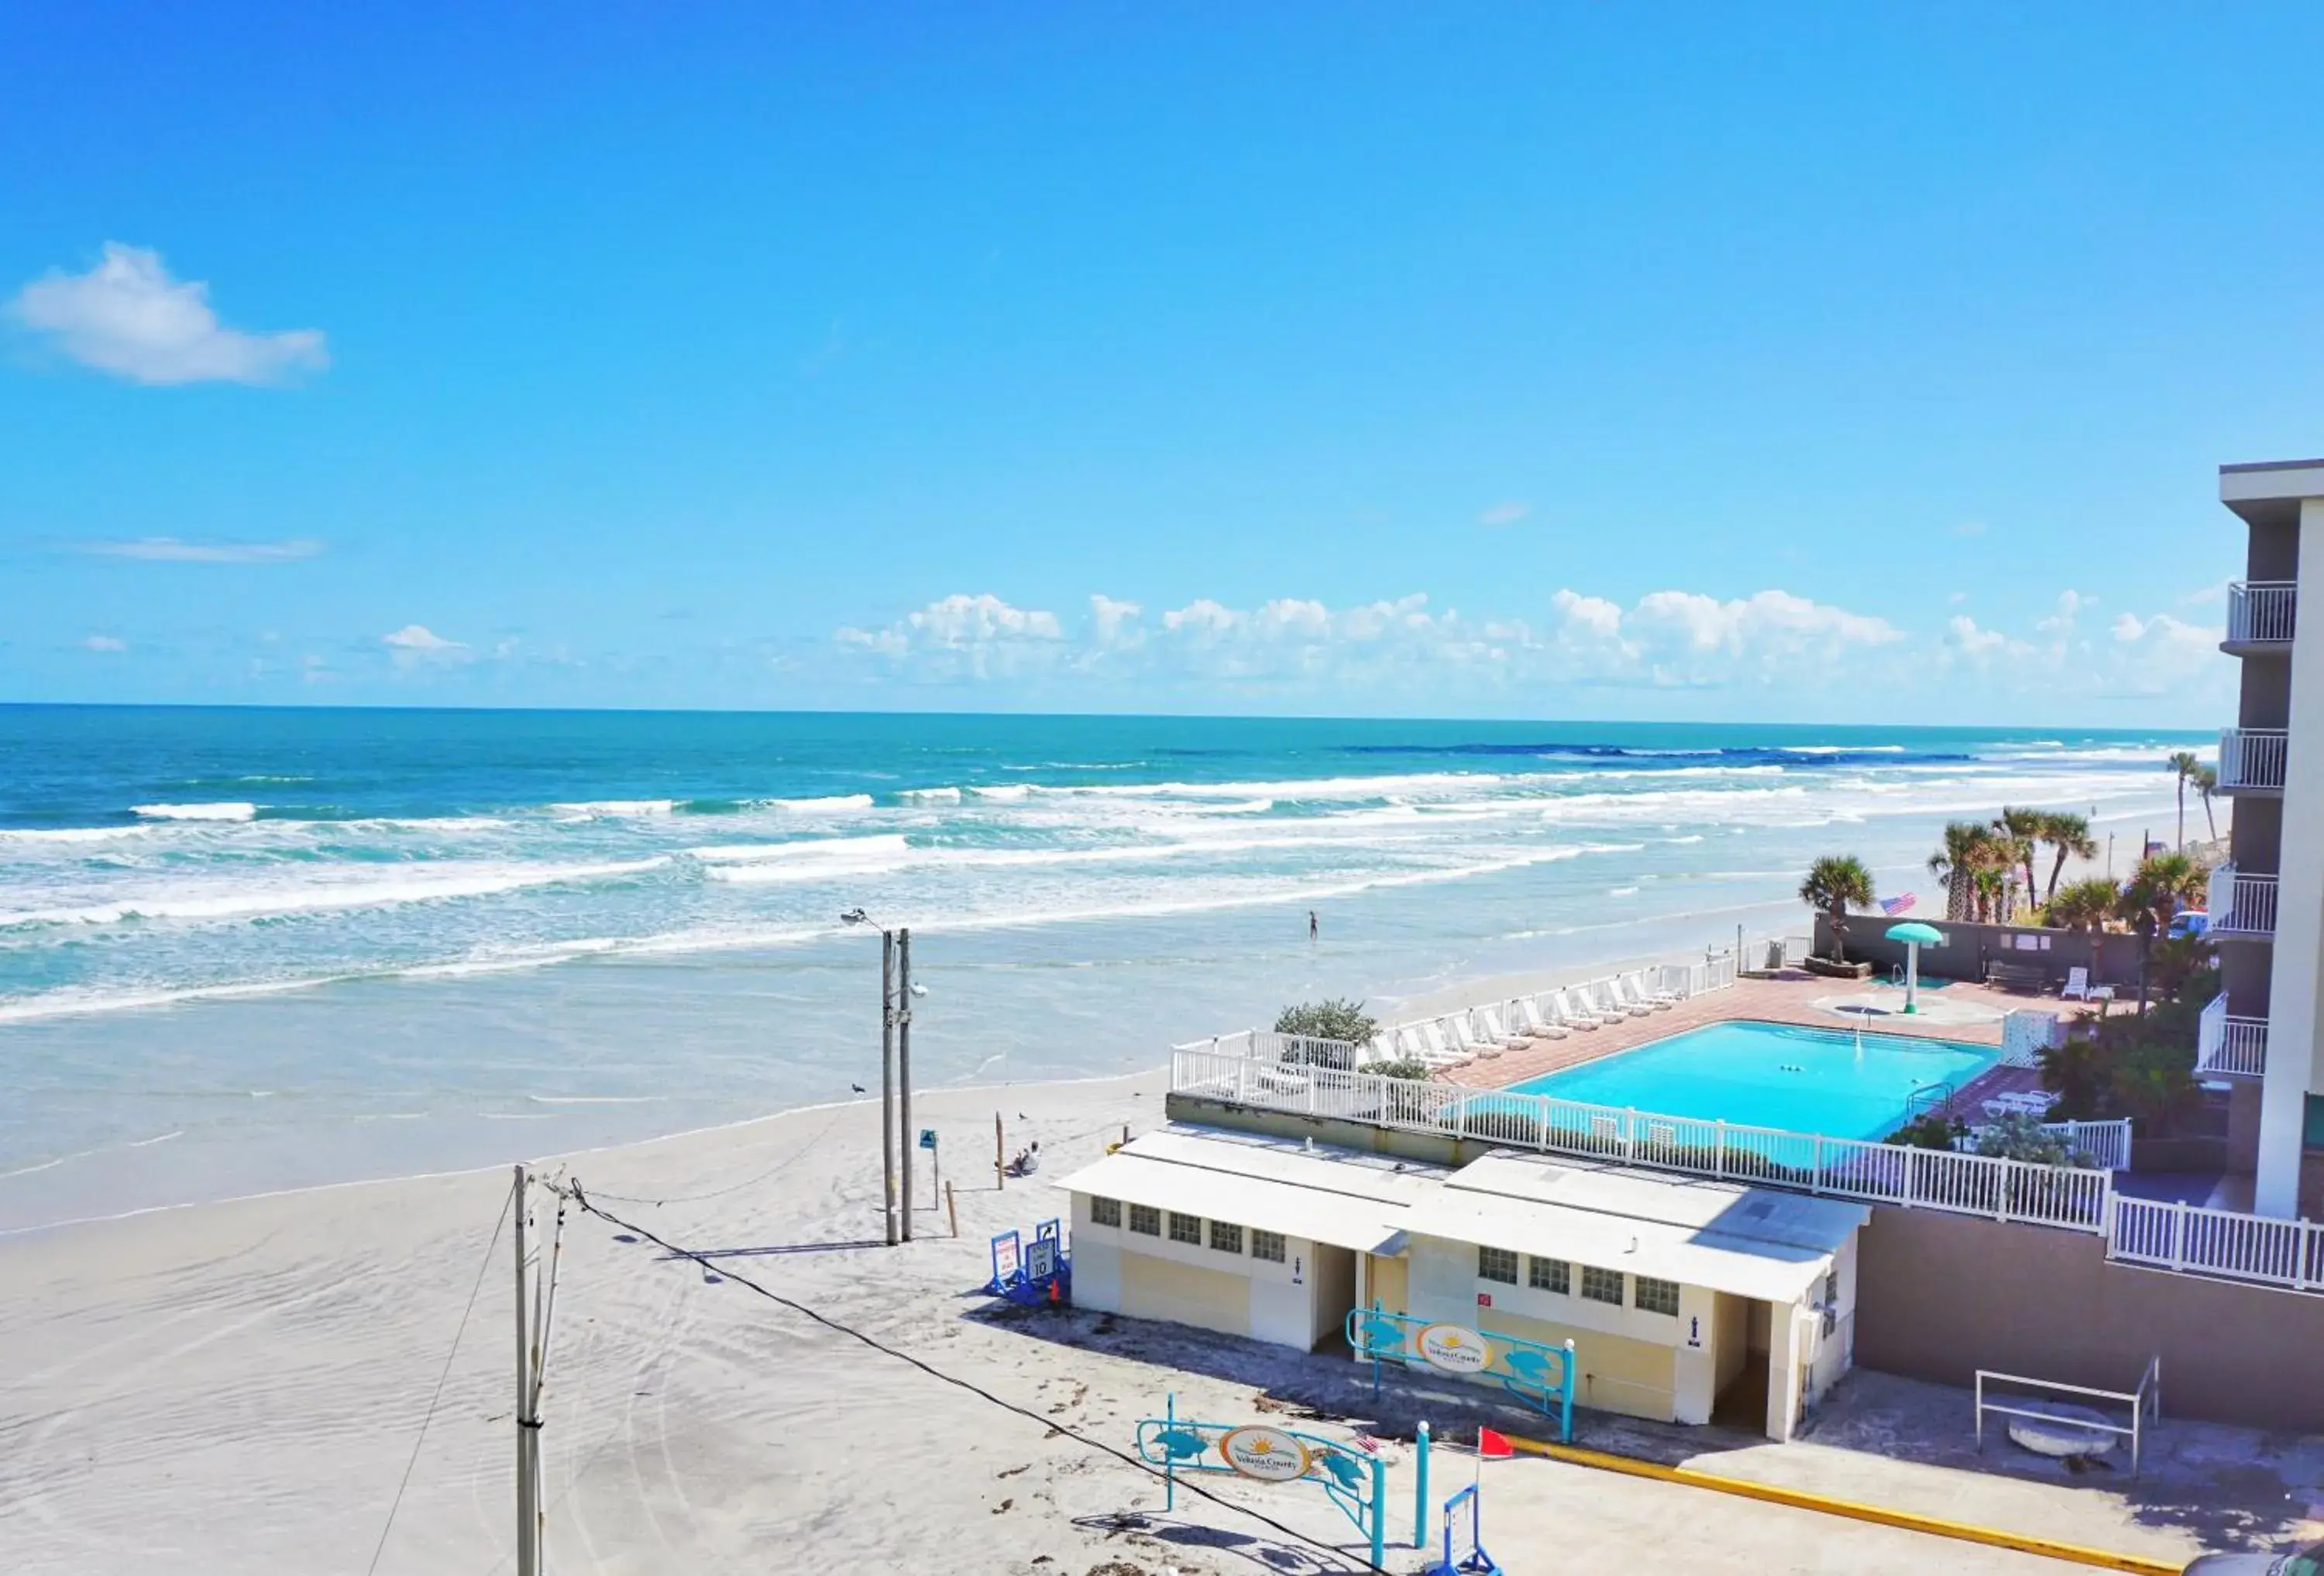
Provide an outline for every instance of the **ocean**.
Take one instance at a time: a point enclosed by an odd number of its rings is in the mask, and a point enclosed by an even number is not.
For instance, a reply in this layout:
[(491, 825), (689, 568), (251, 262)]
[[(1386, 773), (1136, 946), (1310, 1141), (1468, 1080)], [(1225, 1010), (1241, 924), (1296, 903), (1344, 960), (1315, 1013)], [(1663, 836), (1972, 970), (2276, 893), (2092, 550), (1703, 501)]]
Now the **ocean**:
[(2164, 752), (2205, 741), (2171, 733), (1748, 725), (1010, 716), (0, 706), (0, 1230), (189, 1200), (465, 1166), (649, 1137), (878, 1091), (879, 942), (838, 920), (852, 907), (915, 932), (915, 1068), (924, 1086), (1099, 1075), (1157, 1064), (1170, 1042), (1268, 1021), (1286, 1000), (1362, 997), (1377, 1013), (1473, 978), (1688, 951), (1802, 924), (1793, 889), (1813, 855), (1855, 852), (1929, 914), (1942, 899), (1923, 864), (1942, 821), (2021, 803), (2082, 810), (2130, 862), (2144, 829), (2170, 837), (2175, 811)]

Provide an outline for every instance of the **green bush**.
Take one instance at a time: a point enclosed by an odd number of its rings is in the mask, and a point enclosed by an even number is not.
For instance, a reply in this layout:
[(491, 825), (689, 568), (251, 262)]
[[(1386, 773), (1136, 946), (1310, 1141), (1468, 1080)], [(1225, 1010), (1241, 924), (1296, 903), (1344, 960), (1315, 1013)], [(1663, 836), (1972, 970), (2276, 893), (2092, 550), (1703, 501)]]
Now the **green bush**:
[(1359, 1069), (1361, 1073), (1397, 1080), (1426, 1081), (1431, 1077), (1432, 1070), (1425, 1062), (1416, 1059), (1404, 1059), (1368, 1064)]
[(1960, 1129), (1952, 1120), (1939, 1112), (1928, 1112), (1900, 1128), (1886, 1138), (1886, 1143), (1931, 1149), (1950, 1150)]
[(1978, 1132), (1975, 1152), (1980, 1156), (2044, 1165), (2067, 1165), (2074, 1158), (2063, 1138), (2044, 1129), (2041, 1118), (2022, 1112), (2001, 1117)]
[(1378, 1020), (1364, 1012), (1360, 1002), (1331, 998), (1325, 1000), (1285, 1007), (1273, 1027), (1277, 1034), (1339, 1041), (1360, 1045), (1370, 1041), (1378, 1030)]

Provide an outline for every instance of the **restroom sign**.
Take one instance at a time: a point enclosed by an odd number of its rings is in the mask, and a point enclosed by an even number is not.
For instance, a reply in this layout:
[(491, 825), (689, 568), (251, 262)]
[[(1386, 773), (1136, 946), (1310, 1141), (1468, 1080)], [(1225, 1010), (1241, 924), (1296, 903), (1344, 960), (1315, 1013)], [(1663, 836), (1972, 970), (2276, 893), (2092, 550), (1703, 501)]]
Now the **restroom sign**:
[(1416, 1338), (1416, 1348), (1425, 1363), (1441, 1371), (1455, 1374), (1472, 1374), (1483, 1370), (1491, 1361), (1490, 1347), (1485, 1337), (1471, 1329), (1445, 1322), (1425, 1326)]

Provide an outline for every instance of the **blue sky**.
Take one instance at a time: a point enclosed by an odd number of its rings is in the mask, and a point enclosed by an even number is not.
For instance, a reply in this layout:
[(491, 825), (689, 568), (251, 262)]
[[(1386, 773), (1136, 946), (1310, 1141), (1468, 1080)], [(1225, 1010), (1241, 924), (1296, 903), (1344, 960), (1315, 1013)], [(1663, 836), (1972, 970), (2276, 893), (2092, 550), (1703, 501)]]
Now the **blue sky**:
[(2241, 530), (2216, 502), (2216, 465), (2324, 450), (2313, 85), (2324, 15), (2313, 7), (1151, 6), (857, 8), (19, 6), (0, 22), (0, 699), (1110, 709), (2153, 724), (2225, 721), (2234, 666), (2211, 647)]

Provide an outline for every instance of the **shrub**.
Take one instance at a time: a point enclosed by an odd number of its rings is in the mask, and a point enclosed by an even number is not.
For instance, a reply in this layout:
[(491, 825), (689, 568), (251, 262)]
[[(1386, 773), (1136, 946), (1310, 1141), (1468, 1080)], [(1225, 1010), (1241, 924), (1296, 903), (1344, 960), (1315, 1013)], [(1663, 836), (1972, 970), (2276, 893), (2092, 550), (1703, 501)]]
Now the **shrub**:
[(1415, 1081), (1428, 1081), (1433, 1071), (1425, 1062), (1416, 1059), (1401, 1059), (1367, 1064), (1358, 1069), (1362, 1073), (1391, 1079)]
[(1333, 999), (1285, 1007), (1273, 1028), (1279, 1034), (1339, 1041), (1360, 1045), (1371, 1040), (1379, 1027), (1376, 1019), (1364, 1012), (1361, 1002)]
[(1887, 1137), (1886, 1143), (1931, 1149), (1950, 1150), (1960, 1129), (1951, 1119), (1939, 1112), (1928, 1112), (1900, 1128)]
[(2067, 1165), (2072, 1160), (2071, 1152), (2062, 1138), (2043, 1129), (2040, 1118), (2023, 1112), (2001, 1117), (1978, 1132), (1975, 1153), (1985, 1157), (2045, 1165)]

